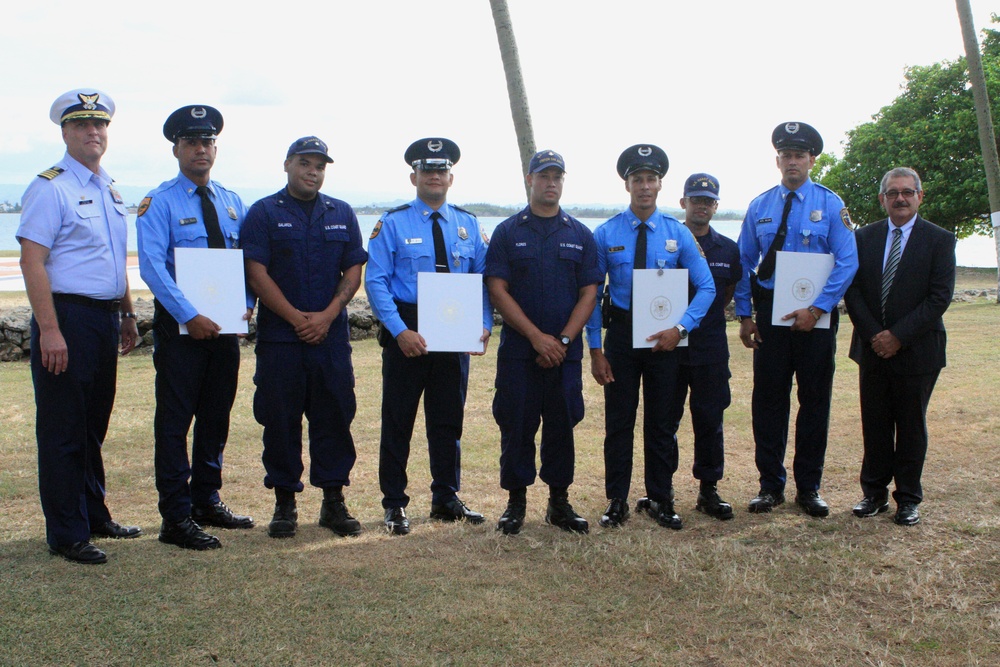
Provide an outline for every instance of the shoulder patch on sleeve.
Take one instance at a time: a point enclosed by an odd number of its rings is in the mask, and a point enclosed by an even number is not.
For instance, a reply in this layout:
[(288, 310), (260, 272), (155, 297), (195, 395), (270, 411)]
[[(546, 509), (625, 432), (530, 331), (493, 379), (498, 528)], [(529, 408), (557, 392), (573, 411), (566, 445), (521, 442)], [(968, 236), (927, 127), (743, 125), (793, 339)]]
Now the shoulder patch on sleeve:
[(38, 174), (38, 177), (43, 178), (47, 180), (51, 180), (66, 170), (60, 167), (54, 166)]
[(391, 209), (386, 213), (392, 213), (404, 210), (410, 208), (411, 204), (408, 203)]
[(841, 219), (843, 223), (847, 229), (853, 231), (855, 228), (854, 224), (851, 219), (849, 211), (847, 207), (842, 208), (840, 213)]
[(485, 229), (484, 230), (482, 226), (480, 226), (480, 231), (483, 242), (487, 245), (489, 245), (490, 241), (486, 234)]
[(152, 197), (146, 197), (141, 201), (137, 211), (137, 217), (141, 217), (148, 209), (151, 203)]
[(379, 234), (381, 230), (384, 221), (380, 218), (377, 222), (369, 238), (369, 240), (375, 239)]

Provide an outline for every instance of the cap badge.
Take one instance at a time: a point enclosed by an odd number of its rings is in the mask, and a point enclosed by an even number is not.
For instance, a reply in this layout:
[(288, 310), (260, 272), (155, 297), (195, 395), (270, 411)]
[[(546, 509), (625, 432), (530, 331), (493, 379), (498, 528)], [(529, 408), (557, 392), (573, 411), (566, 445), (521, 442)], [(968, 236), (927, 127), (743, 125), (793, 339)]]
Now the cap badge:
[(443, 142), (439, 140), (429, 140), (427, 146), (427, 148), (432, 152), (440, 152), (443, 147)]
[(800, 128), (799, 123), (791, 122), (793, 123), (786, 123), (785, 127), (785, 131), (790, 134), (796, 134)]
[(196, 107), (191, 109), (191, 117), (198, 119), (204, 118), (207, 116), (207, 112), (205, 108), (201, 107)]
[(78, 97), (83, 105), (84, 109), (89, 110), (95, 110), (97, 107), (97, 102), (99, 98), (99, 93), (88, 95), (79, 92)]
[(652, 153), (652, 149), (647, 146), (643, 146), (638, 148), (638, 154), (643, 157), (649, 157)]

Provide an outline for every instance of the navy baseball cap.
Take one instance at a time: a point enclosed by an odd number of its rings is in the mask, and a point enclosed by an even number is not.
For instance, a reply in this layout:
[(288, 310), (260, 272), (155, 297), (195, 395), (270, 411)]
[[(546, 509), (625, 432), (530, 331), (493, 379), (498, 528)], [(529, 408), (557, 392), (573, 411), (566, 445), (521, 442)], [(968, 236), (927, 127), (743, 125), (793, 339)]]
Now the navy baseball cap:
[(328, 147), (326, 143), (314, 136), (306, 136), (298, 139), (291, 144), (286, 155), (286, 159), (294, 155), (311, 154), (321, 155), (325, 159), (327, 163), (332, 163), (335, 161), (328, 155)]
[(799, 122), (787, 122), (778, 125), (772, 133), (772, 144), (777, 151), (787, 149), (804, 150), (817, 157), (823, 150), (823, 141), (817, 130), (808, 124)]
[(643, 170), (652, 171), (662, 178), (667, 173), (669, 166), (669, 161), (665, 151), (657, 146), (649, 144), (638, 144), (625, 149), (620, 156), (617, 163), (617, 171), (621, 178), (626, 179), (632, 173)]
[(112, 99), (105, 93), (96, 89), (77, 89), (66, 92), (54, 101), (50, 109), (50, 119), (60, 126), (68, 120), (93, 118), (110, 121), (115, 111), (115, 105)]
[(459, 161), (461, 154), (460, 150), (456, 143), (446, 138), (432, 137), (421, 139), (414, 142), (408, 147), (404, 154), (404, 159), (411, 167), (425, 171), (436, 170), (447, 170)]
[(550, 167), (555, 167), (564, 172), (565, 172), (565, 162), (561, 155), (550, 150), (544, 150), (535, 153), (529, 163), (528, 173), (531, 174), (539, 172)]
[(719, 200), (719, 181), (713, 176), (706, 173), (695, 173), (688, 177), (685, 184), (684, 193), (684, 198), (693, 197), (703, 197), (710, 198), (715, 200)]
[(176, 110), (170, 114), (163, 127), (163, 135), (174, 144), (181, 138), (202, 138), (215, 139), (223, 128), (223, 117), (217, 109), (206, 105), (189, 105)]

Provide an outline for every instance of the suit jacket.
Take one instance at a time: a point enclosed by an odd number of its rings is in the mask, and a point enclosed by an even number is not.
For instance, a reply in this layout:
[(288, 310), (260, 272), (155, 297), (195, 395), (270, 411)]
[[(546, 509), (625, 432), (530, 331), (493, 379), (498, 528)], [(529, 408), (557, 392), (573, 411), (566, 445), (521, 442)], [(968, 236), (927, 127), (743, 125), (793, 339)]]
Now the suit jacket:
[[(846, 307), (854, 327), (849, 357), (861, 365), (882, 364), (891, 372), (903, 375), (913, 375), (933, 372), (946, 366), (946, 334), (942, 317), (953, 297), (955, 278), (955, 235), (918, 216), (900, 260), (886, 304), (885, 324), (881, 316), (881, 292), (884, 257), (890, 221), (886, 219), (859, 229), (855, 233), (859, 258), (859, 269), (845, 296)], [(890, 359), (881, 359), (871, 348), (870, 339), (886, 328), (902, 342), (902, 348)]]

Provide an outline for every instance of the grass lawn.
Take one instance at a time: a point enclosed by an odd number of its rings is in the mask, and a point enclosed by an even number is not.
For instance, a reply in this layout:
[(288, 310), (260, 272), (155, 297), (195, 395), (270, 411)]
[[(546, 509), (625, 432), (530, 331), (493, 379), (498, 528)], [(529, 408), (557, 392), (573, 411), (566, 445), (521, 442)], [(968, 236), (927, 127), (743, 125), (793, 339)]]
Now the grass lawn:
[[(291, 540), (272, 540), (265, 535), (274, 497), (262, 486), (260, 428), (252, 416), (254, 353), (246, 348), (226, 459), (222, 497), (235, 511), (252, 514), (259, 525), (251, 531), (219, 531), (223, 549), (199, 554), (160, 544), (152, 459), (153, 371), (149, 354), (126, 357), (120, 363), (117, 405), (104, 449), (110, 505), (117, 520), (142, 526), (148, 536), (129, 541), (100, 541), (110, 558), (107, 566), (78, 566), (47, 554), (37, 490), (33, 395), (27, 363), (0, 363), (0, 665), (104, 664), (109, 665), (469, 665), (492, 664), (597, 665), (996, 665), (1000, 663), (1000, 424), (993, 401), (1000, 392), (1000, 306), (982, 299), (948, 310), (949, 364), (940, 377), (929, 411), (931, 444), (924, 473), (923, 522), (912, 529), (893, 526), (889, 513), (866, 521), (854, 518), (861, 453), (856, 365), (846, 357), (851, 325), (841, 326), (830, 438), (823, 491), (833, 510), (829, 519), (810, 519), (788, 503), (769, 515), (749, 515), (745, 503), (758, 491), (750, 425), (751, 359), (730, 323), (733, 405), (727, 413), (727, 468), (719, 491), (737, 509), (734, 521), (720, 522), (693, 511), (698, 484), (691, 477), (690, 421), (680, 427), (681, 465), (674, 482), (684, 530), (671, 532), (636, 514), (622, 529), (601, 529), (596, 522), (604, 508), (602, 393), (587, 373), (584, 380), (587, 417), (577, 429), (577, 472), (570, 499), (593, 526), (590, 536), (575, 536), (544, 525), (545, 487), (530, 488), (527, 525), (521, 535), (507, 539), (493, 530), (507, 498), (498, 485), (498, 433), (490, 411), (496, 337), (488, 355), (473, 359), (463, 446), (463, 500), (489, 517), (485, 526), (445, 525), (429, 522), (429, 476), (425, 440), (415, 436), (409, 465), (412, 535), (401, 539), (383, 534), (377, 474), (380, 388), (380, 352), (374, 340), (356, 343), (354, 353), (359, 409), (353, 428), (359, 455), (346, 498), (365, 529), (361, 538), (339, 538), (316, 525), (321, 493), (310, 486), (299, 498), (300, 532)], [(996, 273), (973, 273), (960, 286), (995, 287)], [(637, 448), (631, 503), (643, 493), (641, 448)]]

